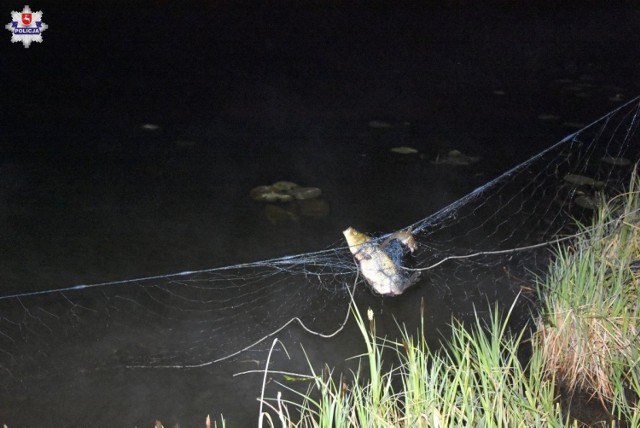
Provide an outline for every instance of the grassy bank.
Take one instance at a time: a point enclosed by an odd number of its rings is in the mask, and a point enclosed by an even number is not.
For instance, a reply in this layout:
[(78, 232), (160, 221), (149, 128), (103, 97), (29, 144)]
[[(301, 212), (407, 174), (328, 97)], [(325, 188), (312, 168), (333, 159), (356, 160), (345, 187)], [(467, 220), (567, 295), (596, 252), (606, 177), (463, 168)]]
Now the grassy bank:
[[(439, 427), (460, 426), (482, 427), (577, 426), (586, 421), (579, 421), (569, 404), (571, 397), (586, 397), (585, 401), (600, 408), (600, 421), (609, 426), (640, 427), (640, 410), (636, 399), (640, 396), (640, 355), (638, 285), (640, 273), (640, 204), (637, 192), (638, 180), (634, 177), (628, 192), (602, 204), (595, 216), (593, 225), (582, 226), (577, 238), (568, 245), (558, 247), (547, 276), (537, 284), (542, 303), (541, 312), (525, 331), (514, 332), (508, 328), (509, 314), (500, 314), (495, 309), (488, 324), (478, 319), (470, 328), (453, 320), (452, 337), (447, 349), (431, 350), (422, 339), (422, 330), (415, 336), (404, 330), (401, 342), (390, 342), (376, 336), (375, 320), (371, 312), (365, 320), (355, 308), (353, 314), (360, 328), (367, 350), (365, 367), (368, 376), (361, 376), (357, 370), (348, 383), (341, 378), (311, 371), (313, 384), (307, 394), (299, 395), (299, 401), (266, 400), (262, 403), (273, 410), (269, 418), (261, 414), (261, 420), (274, 425), (312, 427), (358, 427), (409, 426)], [(400, 362), (392, 370), (381, 370), (384, 357)], [(531, 355), (523, 361), (517, 355), (524, 345), (531, 349)]]
[(631, 426), (640, 426), (640, 416), (636, 401), (640, 393), (640, 345), (638, 284), (640, 277), (640, 205), (638, 191), (638, 181), (634, 176), (628, 192), (601, 204), (593, 225), (589, 228), (581, 227), (582, 236), (569, 246), (560, 248), (546, 278), (539, 286), (544, 301), (543, 314), (534, 338), (537, 351), (545, 362), (546, 377), (555, 376), (558, 386), (570, 393), (579, 391), (587, 394), (611, 411), (611, 418), (629, 421)]

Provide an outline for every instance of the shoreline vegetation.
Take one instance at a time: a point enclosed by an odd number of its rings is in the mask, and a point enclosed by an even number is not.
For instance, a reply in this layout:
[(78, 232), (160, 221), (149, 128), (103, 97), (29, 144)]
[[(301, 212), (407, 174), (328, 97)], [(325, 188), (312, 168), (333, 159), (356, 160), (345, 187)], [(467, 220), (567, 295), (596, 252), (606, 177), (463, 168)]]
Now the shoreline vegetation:
[[(442, 349), (430, 350), (423, 339), (424, 324), (416, 336), (401, 327), (401, 342), (376, 337), (375, 319), (370, 309), (365, 320), (353, 304), (352, 311), (366, 346), (364, 361), (348, 383), (343, 376), (337, 378), (326, 368), (317, 373), (310, 363), (310, 386), (306, 393), (301, 393), (281, 382), (281, 386), (297, 399), (264, 398), (264, 384), (258, 426), (309, 427), (541, 427), (576, 427), (583, 426), (640, 427), (640, 305), (638, 297), (640, 274), (640, 180), (634, 171), (627, 191), (609, 200), (601, 199), (590, 225), (579, 224), (575, 239), (557, 245), (546, 276), (537, 280), (540, 308), (527, 327), (516, 331), (509, 327), (510, 309), (502, 313), (495, 307), (488, 322), (477, 317), (469, 326), (453, 319), (451, 339)], [(385, 359), (399, 362), (389, 370), (382, 369)]]
[[(401, 342), (391, 342), (376, 336), (375, 319), (370, 311), (366, 321), (356, 309), (352, 311), (366, 345), (367, 378), (356, 373), (350, 384), (311, 370), (312, 386), (297, 402), (278, 400), (263, 401), (274, 413), (262, 413), (259, 420), (274, 426), (329, 427), (349, 427), (418, 426), (422, 427), (577, 426), (587, 425), (640, 427), (640, 333), (638, 288), (640, 277), (640, 181), (634, 172), (627, 191), (607, 201), (602, 198), (591, 225), (579, 225), (576, 240), (558, 246), (545, 278), (539, 278), (537, 285), (541, 309), (527, 328), (514, 332), (509, 329), (509, 311), (503, 315), (495, 308), (488, 324), (479, 319), (469, 328), (453, 320), (451, 341), (445, 349), (430, 351), (422, 339), (422, 331), (415, 337), (403, 328)], [(381, 370), (385, 353), (391, 353), (400, 364), (388, 371)], [(530, 348), (528, 358), (521, 358), (519, 352), (523, 347)], [(596, 413), (584, 411), (584, 407), (597, 408)]]

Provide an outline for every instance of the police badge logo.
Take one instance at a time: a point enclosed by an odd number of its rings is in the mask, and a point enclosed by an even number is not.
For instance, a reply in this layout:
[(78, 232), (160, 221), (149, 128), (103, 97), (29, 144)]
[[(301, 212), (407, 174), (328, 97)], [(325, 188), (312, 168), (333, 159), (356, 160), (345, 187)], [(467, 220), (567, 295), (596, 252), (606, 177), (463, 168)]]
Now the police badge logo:
[(28, 27), (31, 23), (32, 13), (22, 13), (21, 15), (23, 24)]
[(28, 5), (25, 5), (22, 11), (20, 12), (15, 11), (11, 12), (12, 17), (12, 21), (4, 27), (12, 32), (11, 43), (22, 42), (25, 48), (29, 48), (30, 44), (34, 41), (40, 43), (42, 42), (42, 33), (49, 27), (42, 22), (43, 11), (33, 12), (31, 11)]

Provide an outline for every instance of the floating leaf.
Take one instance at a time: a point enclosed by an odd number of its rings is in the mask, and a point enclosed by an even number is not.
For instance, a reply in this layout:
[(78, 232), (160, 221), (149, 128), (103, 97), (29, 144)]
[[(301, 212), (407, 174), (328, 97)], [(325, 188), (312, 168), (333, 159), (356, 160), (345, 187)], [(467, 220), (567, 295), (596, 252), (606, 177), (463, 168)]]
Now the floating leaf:
[(617, 157), (606, 156), (602, 158), (602, 161), (609, 164), (617, 166), (626, 166), (630, 164), (631, 162), (629, 159)]
[(584, 185), (587, 186), (591, 186), (595, 188), (600, 188), (604, 186), (604, 182), (595, 180), (595, 179), (588, 177), (576, 174), (568, 174), (563, 178), (568, 183), (580, 186)]
[(431, 163), (439, 164), (458, 165), (463, 166), (478, 162), (480, 158), (476, 156), (468, 156), (464, 154), (458, 150), (455, 149), (448, 152), (447, 156), (437, 158)]
[(321, 189), (314, 187), (297, 187), (290, 190), (289, 193), (293, 198), (300, 200), (315, 199), (321, 195)]
[(288, 192), (297, 187), (298, 187), (298, 184), (288, 181), (279, 181), (274, 183), (270, 186), (276, 191), (281, 192)]
[(269, 186), (265, 185), (254, 187), (250, 192), (250, 196), (253, 200), (261, 202), (290, 202), (294, 200), (305, 200), (318, 198), (322, 193), (321, 189), (314, 187), (301, 187), (297, 184), (289, 181), (279, 181)]
[(288, 202), (293, 200), (293, 197), (289, 194), (277, 191), (271, 186), (257, 186), (250, 191), (250, 196), (253, 200), (261, 202)]
[(398, 146), (400, 147), (395, 147), (390, 149), (391, 152), (401, 154), (415, 154), (419, 151), (411, 147), (403, 146)]

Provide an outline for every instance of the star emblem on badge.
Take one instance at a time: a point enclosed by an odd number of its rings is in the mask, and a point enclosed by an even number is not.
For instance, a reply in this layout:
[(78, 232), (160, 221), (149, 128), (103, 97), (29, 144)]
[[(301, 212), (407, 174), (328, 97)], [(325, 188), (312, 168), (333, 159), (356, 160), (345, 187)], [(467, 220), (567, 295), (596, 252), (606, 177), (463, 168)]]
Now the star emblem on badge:
[(32, 12), (28, 5), (26, 4), (21, 12), (11, 11), (12, 21), (4, 27), (12, 32), (11, 43), (22, 42), (25, 48), (28, 48), (32, 42), (42, 43), (42, 33), (49, 27), (42, 22), (43, 11)]

